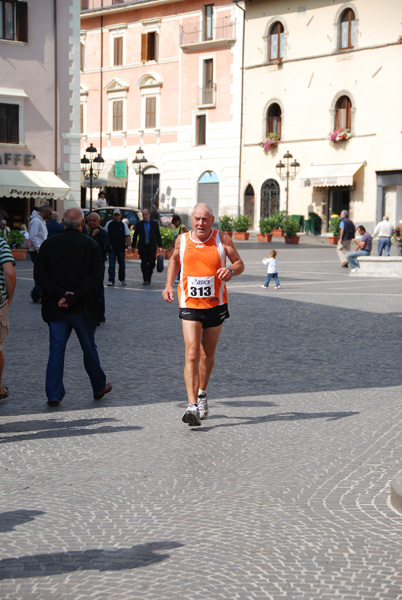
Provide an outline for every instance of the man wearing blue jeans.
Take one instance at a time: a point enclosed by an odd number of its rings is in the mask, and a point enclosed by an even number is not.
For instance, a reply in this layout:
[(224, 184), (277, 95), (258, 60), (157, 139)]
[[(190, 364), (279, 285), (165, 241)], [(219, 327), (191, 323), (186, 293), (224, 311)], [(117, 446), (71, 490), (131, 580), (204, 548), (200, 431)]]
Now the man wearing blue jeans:
[(357, 232), (361, 235), (361, 239), (356, 239), (352, 240), (357, 244), (356, 250), (353, 252), (349, 252), (346, 257), (348, 261), (351, 268), (351, 272), (357, 272), (359, 269), (359, 263), (357, 259), (360, 256), (366, 256), (370, 255), (372, 247), (372, 239), (370, 234), (366, 230), (364, 226), (361, 225), (357, 227)]
[(106, 223), (105, 230), (107, 233), (109, 240), (109, 258), (108, 281), (108, 286), (113, 286), (115, 281), (115, 272), (116, 258), (119, 266), (118, 273), (118, 278), (122, 285), (126, 286), (125, 275), (125, 251), (131, 240), (129, 230), (127, 224), (121, 221), (121, 213), (119, 209), (115, 209), (113, 212), (113, 220)]
[(35, 281), (43, 288), (42, 317), (49, 326), (49, 356), (46, 374), (46, 393), (49, 406), (58, 406), (66, 394), (63, 381), (65, 349), (73, 328), (76, 333), (83, 352), (84, 366), (91, 383), (94, 399), (99, 400), (112, 389), (112, 384), (106, 381), (106, 376), (101, 367), (95, 340), (95, 331), (102, 315), (97, 288), (103, 274), (103, 259), (99, 245), (87, 235), (83, 235), (84, 217), (82, 209), (73, 208), (66, 211), (63, 218), (64, 232), (49, 238), (41, 245), (39, 253), (34, 269)]

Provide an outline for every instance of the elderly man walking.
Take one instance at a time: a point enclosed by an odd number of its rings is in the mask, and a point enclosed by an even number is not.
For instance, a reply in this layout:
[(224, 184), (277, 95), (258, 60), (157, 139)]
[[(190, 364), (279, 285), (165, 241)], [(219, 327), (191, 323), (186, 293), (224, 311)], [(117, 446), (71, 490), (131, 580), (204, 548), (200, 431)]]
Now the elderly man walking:
[(66, 394), (63, 383), (64, 359), (67, 342), (74, 328), (83, 352), (84, 366), (91, 382), (94, 399), (99, 400), (112, 389), (112, 384), (106, 381), (106, 376), (101, 367), (95, 340), (95, 330), (102, 316), (97, 287), (102, 278), (104, 261), (99, 245), (89, 236), (81, 234), (84, 223), (84, 215), (81, 209), (73, 208), (66, 211), (63, 216), (64, 232), (51, 237), (42, 244), (34, 269), (35, 279), (43, 290), (42, 317), (49, 326), (50, 346), (46, 377), (46, 393), (49, 406), (58, 406)]
[(353, 222), (349, 219), (349, 214), (347, 210), (342, 210), (340, 214), (341, 221), (339, 227), (339, 240), (337, 246), (337, 253), (343, 268), (348, 268), (349, 265), (346, 257), (347, 253), (351, 251), (351, 245), (355, 235), (355, 226)]
[(383, 216), (383, 219), (377, 224), (375, 228), (372, 236), (373, 238), (378, 237), (378, 245), (377, 250), (378, 256), (381, 256), (384, 250), (385, 256), (390, 256), (391, 238), (395, 229), (393, 225), (389, 221), (389, 216)]

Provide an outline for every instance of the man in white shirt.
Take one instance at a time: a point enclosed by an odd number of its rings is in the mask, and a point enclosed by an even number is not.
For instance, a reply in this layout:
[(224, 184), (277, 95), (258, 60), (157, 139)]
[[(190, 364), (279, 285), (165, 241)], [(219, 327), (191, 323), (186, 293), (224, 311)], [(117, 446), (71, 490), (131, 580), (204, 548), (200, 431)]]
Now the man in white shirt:
[[(46, 223), (50, 218), (52, 214), (52, 209), (49, 205), (44, 205), (33, 211), (30, 218), (29, 231), (29, 255), (34, 265), (37, 259), (40, 247), (47, 238), (48, 236), (48, 231)], [(43, 293), (39, 285), (35, 283), (34, 287), (31, 291), (31, 297), (34, 303), (40, 303)]]
[(376, 226), (373, 233), (373, 238), (378, 236), (378, 256), (382, 255), (383, 249), (385, 252), (385, 256), (390, 256), (391, 238), (393, 234), (394, 230), (394, 226), (389, 223), (389, 216), (384, 216), (382, 220)]

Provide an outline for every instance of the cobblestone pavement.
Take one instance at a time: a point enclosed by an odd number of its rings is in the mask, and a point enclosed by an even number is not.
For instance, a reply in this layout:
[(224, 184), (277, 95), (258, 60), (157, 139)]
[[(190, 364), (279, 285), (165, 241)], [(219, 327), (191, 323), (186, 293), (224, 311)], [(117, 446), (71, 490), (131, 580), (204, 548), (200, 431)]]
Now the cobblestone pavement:
[[(186, 402), (182, 375), (183, 347), (177, 306), (166, 305), (160, 297), (165, 273), (155, 275), (151, 288), (142, 288), (139, 262), (128, 262), (128, 287), (106, 288), (107, 322), (98, 329), (97, 337), (102, 363), (115, 388), (102, 402), (94, 402), (76, 339), (72, 336), (67, 351), (65, 375), (67, 394), (60, 408), (48, 409), (44, 394), (44, 377), (48, 350), (47, 328), (40, 318), (40, 307), (29, 302), (32, 272), (30, 262), (18, 263), (18, 288), (11, 315), (11, 330), (6, 345), (5, 385), (10, 387), (10, 397), (0, 402), (0, 442), (2, 446), (0, 477), (0, 599), (5, 600), (243, 600), (278, 599), (340, 600), (402, 599), (402, 517), (389, 507), (390, 479), (401, 470), (401, 279), (350, 278), (326, 241), (303, 239), (300, 245), (237, 243), (248, 270), (230, 283), (230, 318), (224, 325), (210, 388), (210, 418), (198, 429), (189, 428), (180, 421)], [(261, 259), (271, 247), (277, 247), (281, 290), (259, 288), (266, 274)]]

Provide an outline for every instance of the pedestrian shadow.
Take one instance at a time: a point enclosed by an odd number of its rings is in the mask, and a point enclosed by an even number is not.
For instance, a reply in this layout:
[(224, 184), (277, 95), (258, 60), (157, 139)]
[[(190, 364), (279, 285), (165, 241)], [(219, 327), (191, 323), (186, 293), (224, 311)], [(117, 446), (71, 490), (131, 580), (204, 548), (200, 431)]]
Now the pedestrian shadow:
[(227, 406), (240, 407), (275, 407), (279, 404), (272, 402), (267, 401), (251, 400), (234, 400), (232, 401), (222, 401), (218, 404), (223, 404)]
[(0, 437), (0, 444), (22, 441), (81, 436), (97, 434), (107, 434), (127, 431), (142, 430), (141, 426), (121, 426), (105, 425), (98, 427), (92, 427), (108, 422), (118, 423), (118, 420), (113, 418), (81, 419), (70, 421), (62, 421), (54, 418), (43, 420), (33, 420), (0, 424), (0, 435), (17, 432), (17, 435), (8, 435), (4, 437)]
[(34, 521), (35, 517), (45, 514), (43, 511), (33, 510), (26, 510), (23, 509), (19, 510), (11, 511), (0, 513), (0, 532), (12, 531), (18, 526), (28, 522)]
[(208, 421), (218, 419), (236, 419), (237, 422), (223, 423), (195, 429), (198, 431), (207, 431), (223, 427), (235, 427), (245, 425), (255, 425), (263, 423), (286, 421), (297, 421), (315, 419), (324, 419), (327, 421), (335, 421), (360, 414), (360, 412), (354, 411), (341, 411), (339, 412), (330, 412), (314, 413), (294, 412), (274, 414), (254, 417), (244, 416), (229, 416), (216, 414), (208, 418)]
[(121, 548), (114, 550), (92, 549), (81, 551), (71, 551), (23, 556), (16, 558), (7, 558), (0, 560), (0, 580), (38, 577), (58, 575), (71, 572), (92, 570), (101, 572), (137, 569), (165, 561), (170, 558), (170, 554), (160, 552), (183, 547), (182, 543), (171, 541), (165, 541), (134, 545), (130, 548)]

